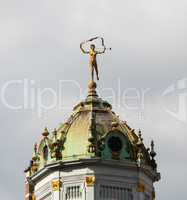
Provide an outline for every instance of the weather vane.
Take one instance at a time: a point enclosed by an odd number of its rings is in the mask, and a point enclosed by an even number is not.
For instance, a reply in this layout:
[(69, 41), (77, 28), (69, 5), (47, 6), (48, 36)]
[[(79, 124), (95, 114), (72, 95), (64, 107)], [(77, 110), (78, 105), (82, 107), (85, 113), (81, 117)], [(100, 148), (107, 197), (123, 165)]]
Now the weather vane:
[[(99, 79), (98, 67), (97, 62), (97, 55), (100, 54), (104, 54), (107, 49), (104, 43), (104, 38), (100, 37), (95, 37), (93, 38), (92, 38), (83, 42), (81, 42), (80, 47), (81, 51), (85, 54), (89, 54), (90, 58), (89, 62), (91, 74), (91, 81), (94, 82), (94, 71), (95, 71), (97, 79), (98, 81)], [(102, 50), (98, 50), (98, 48), (96, 51), (96, 45), (92, 43), (89, 50), (85, 50), (83, 47), (83, 45), (84, 45), (98, 39), (101, 40), (102, 44)], [(111, 50), (111, 48), (108, 48), (108, 50)]]

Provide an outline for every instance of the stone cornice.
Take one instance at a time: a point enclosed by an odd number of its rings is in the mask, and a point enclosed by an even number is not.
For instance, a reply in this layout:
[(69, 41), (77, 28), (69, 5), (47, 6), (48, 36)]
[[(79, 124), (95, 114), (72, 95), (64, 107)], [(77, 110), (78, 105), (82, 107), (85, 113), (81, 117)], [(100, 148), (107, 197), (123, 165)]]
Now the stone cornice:
[(97, 166), (101, 166), (110, 167), (114, 169), (122, 168), (127, 170), (131, 170), (136, 172), (140, 174), (141, 173), (142, 173), (150, 177), (153, 181), (153, 182), (161, 180), (160, 179), (160, 173), (158, 173), (152, 170), (151, 167), (144, 165), (143, 165), (140, 167), (137, 166), (136, 162), (130, 161), (123, 161), (107, 160), (103, 160), (99, 158), (93, 158), (91, 159), (81, 159), (73, 161), (69, 161), (65, 162), (60, 161), (46, 165), (46, 166), (37, 172), (37, 173), (30, 177), (30, 181), (31, 179), (33, 183), (37, 182), (51, 173), (57, 171), (62, 171), (68, 169), (75, 168), (88, 167)]

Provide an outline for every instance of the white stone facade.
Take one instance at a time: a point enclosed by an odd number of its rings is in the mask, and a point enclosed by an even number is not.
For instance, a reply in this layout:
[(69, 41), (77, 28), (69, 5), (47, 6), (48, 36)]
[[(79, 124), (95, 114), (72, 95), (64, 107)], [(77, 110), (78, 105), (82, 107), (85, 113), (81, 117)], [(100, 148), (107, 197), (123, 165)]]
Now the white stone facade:
[[(36, 200), (151, 200), (155, 198), (153, 196), (154, 190), (153, 184), (154, 180), (154, 173), (151, 174), (151, 172), (148, 168), (143, 170), (139, 169), (136, 164), (129, 166), (125, 164), (119, 164), (118, 161), (112, 162), (109, 161), (105, 163), (92, 163), (88, 164), (82, 163), (73, 164), (71, 163), (66, 166), (54, 166), (49, 166), (31, 178), (35, 184), (34, 192)], [(86, 181), (90, 178), (90, 182)]]

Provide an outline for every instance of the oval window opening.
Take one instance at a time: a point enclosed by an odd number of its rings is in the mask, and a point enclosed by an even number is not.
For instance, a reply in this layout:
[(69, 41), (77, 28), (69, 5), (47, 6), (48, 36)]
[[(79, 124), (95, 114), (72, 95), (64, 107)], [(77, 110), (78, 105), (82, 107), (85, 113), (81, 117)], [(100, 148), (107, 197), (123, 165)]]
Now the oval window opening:
[(112, 151), (117, 152), (118, 152), (122, 149), (123, 145), (123, 144), (120, 138), (115, 136), (113, 136), (109, 138), (108, 142), (108, 146)]

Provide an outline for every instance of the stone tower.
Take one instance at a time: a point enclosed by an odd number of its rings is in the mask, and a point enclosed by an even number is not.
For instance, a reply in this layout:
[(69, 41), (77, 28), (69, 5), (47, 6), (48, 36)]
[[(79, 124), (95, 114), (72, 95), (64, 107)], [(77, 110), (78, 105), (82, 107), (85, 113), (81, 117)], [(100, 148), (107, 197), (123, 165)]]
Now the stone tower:
[(46, 128), (42, 134), (42, 137), (38, 144), (34, 144), (34, 149), (31, 161), (29, 167), (25, 170), (26, 178), (26, 183), (25, 200), (151, 200), (155, 199), (154, 181), (155, 182), (160, 180), (160, 175), (157, 171), (157, 165), (155, 159), (156, 154), (154, 150), (154, 141), (151, 142), (151, 148), (145, 148), (140, 130), (136, 135), (134, 129), (130, 128), (126, 121), (121, 120), (112, 110), (112, 106), (106, 101), (102, 99), (97, 95), (96, 88), (97, 86), (95, 82), (91, 81), (86, 99), (75, 106), (69, 119), (51, 133)]

